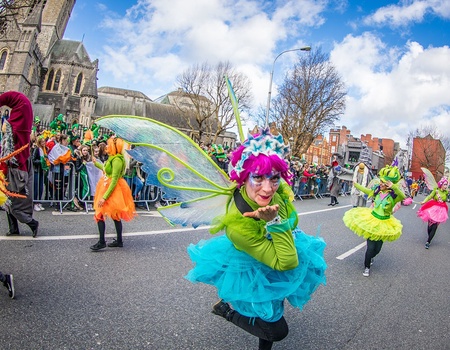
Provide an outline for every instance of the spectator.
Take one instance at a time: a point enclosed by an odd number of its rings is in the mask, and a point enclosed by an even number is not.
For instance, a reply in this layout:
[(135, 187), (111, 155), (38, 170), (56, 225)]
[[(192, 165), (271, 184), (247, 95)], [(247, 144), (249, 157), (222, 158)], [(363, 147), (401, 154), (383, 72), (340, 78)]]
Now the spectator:
[(139, 199), (139, 195), (143, 187), (143, 180), (138, 176), (137, 171), (138, 166), (139, 168), (139, 163), (134, 159), (132, 158), (129, 163), (125, 171), (124, 177), (132, 192), (133, 197), (135, 201)]
[(51, 164), (48, 158), (46, 144), (45, 140), (43, 136), (38, 136), (36, 142), (36, 146), (33, 150), (32, 156), (34, 169), (34, 193), (33, 197), (34, 201), (34, 211), (40, 211), (45, 210), (40, 201), (43, 199), (44, 181), (46, 177)]

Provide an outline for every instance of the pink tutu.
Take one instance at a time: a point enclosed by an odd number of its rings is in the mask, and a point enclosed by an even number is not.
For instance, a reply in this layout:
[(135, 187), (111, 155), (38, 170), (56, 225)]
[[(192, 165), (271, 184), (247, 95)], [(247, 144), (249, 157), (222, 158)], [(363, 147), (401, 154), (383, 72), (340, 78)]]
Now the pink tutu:
[(448, 208), (446, 202), (441, 202), (434, 200), (430, 200), (422, 205), (417, 214), (423, 221), (428, 222), (430, 221), (436, 223), (441, 223), (445, 222), (448, 218)]

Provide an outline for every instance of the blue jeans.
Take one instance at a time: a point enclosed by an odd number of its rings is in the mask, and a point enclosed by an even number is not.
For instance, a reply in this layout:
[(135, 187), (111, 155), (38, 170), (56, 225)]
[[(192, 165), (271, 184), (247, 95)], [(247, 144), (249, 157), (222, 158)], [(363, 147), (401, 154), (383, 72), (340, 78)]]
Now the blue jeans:
[(34, 179), (33, 200), (38, 201), (40, 201), (42, 198), (44, 186), (44, 173), (38, 172), (38, 171), (34, 173)]
[(136, 199), (141, 190), (142, 190), (143, 184), (142, 180), (137, 176), (135, 176), (131, 178), (127, 177), (124, 178), (132, 191), (133, 197)]

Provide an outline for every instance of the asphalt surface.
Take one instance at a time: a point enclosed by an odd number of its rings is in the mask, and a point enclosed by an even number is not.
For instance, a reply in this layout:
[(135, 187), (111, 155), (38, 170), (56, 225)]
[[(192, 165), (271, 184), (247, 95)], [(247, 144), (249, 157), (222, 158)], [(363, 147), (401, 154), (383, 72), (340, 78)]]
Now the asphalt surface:
[[(99, 252), (91, 252), (89, 246), (97, 242), (97, 230), (91, 214), (65, 212), (61, 214), (48, 209), (35, 214), (40, 223), (39, 235), (34, 240), (28, 227), (20, 224), (21, 236), (6, 238), (7, 222), (5, 213), (0, 211), (0, 271), (15, 274), (16, 299), (10, 300), (4, 287), (0, 289), (0, 349), (257, 349), (257, 339), (218, 316), (211, 314), (211, 305), (218, 300), (215, 288), (201, 284), (193, 284), (182, 278), (192, 266), (186, 252), (187, 245), (212, 237), (206, 229), (171, 228), (153, 209), (149, 212), (141, 211), (135, 220), (124, 224), (124, 248), (107, 248)], [(351, 207), (349, 197), (340, 197), (338, 206), (328, 207), (329, 198), (296, 201), (300, 217), (300, 227), (309, 234), (319, 234), (326, 240), (327, 285), (319, 288), (301, 312), (287, 305), (285, 315), (290, 331), (286, 339), (274, 345), (274, 349), (450, 349), (450, 222), (440, 225), (429, 250), (425, 249), (426, 225), (416, 217), (417, 206), (402, 207), (396, 214), (404, 226), (403, 235), (395, 242), (385, 243), (371, 270), (370, 277), (362, 277), (365, 247), (354, 249), (364, 244), (364, 240), (347, 229), (342, 222), (343, 213)], [(114, 224), (107, 220), (108, 241), (114, 236)]]

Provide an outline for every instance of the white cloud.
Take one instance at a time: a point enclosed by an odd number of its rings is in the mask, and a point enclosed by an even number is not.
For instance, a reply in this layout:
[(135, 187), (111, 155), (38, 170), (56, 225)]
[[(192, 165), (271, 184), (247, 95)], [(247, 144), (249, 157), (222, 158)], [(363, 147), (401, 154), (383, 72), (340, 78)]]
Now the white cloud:
[[(110, 39), (104, 46), (105, 55), (101, 55), (102, 68), (99, 74), (101, 81), (103, 76), (109, 75), (126, 82), (141, 82), (145, 80), (149, 82), (144, 88), (150, 97), (158, 97), (155, 91), (171, 82), (175, 84), (176, 76), (190, 66), (207, 61), (212, 64), (222, 61), (229, 60), (236, 68), (245, 67), (244, 73), (256, 77), (257, 81), (265, 74), (266, 85), (270, 79), (261, 66), (270, 65), (275, 56), (274, 52), (281, 41), (292, 40), (292, 34), (307, 26), (318, 26), (325, 20), (320, 16), (326, 5), (327, 1), (285, 1), (277, 8), (277, 3), (243, 0), (238, 1), (226, 0), (151, 0), (139, 0), (137, 4), (128, 9), (123, 17), (103, 11), (109, 15), (102, 23), (102, 27), (111, 31)], [(257, 103), (263, 99), (256, 93)]]
[[(152, 98), (156, 98), (174, 88), (176, 77), (191, 65), (206, 62), (214, 64), (220, 61), (229, 60), (237, 70), (247, 75), (252, 83), (252, 92), (255, 98), (254, 107), (266, 105), (270, 70), (277, 54), (284, 50), (304, 46), (303, 34), (305, 29), (319, 27), (325, 22), (324, 15), (331, 3), (324, 0), (269, 2), (242, 0), (238, 1), (226, 0), (139, 0), (137, 4), (129, 9), (123, 17), (110, 13), (102, 25), (111, 32), (109, 41), (104, 43), (104, 54), (99, 57), (101, 64), (99, 78), (112, 77), (119, 85), (142, 91)], [(391, 138), (405, 145), (407, 132), (425, 123), (433, 123), (444, 130), (448, 130), (446, 123), (450, 108), (450, 64), (450, 52), (448, 47), (426, 48), (413, 41), (406, 43), (404, 47), (391, 47), (378, 36), (367, 32), (360, 35), (348, 35), (335, 45), (331, 53), (332, 62), (340, 73), (349, 90), (346, 113), (341, 119), (340, 125), (346, 125), (355, 136), (369, 133), (378, 137)], [(398, 4), (381, 8), (370, 17), (366, 18), (367, 23), (376, 24), (405, 25), (413, 21), (421, 21), (428, 13), (446, 18), (450, 12), (450, 5), (445, 1), (402, 1)], [(276, 63), (272, 95), (276, 96), (277, 84), (296, 58), (296, 53), (284, 55)]]
[(368, 33), (356, 37), (349, 35), (340, 43), (336, 43), (331, 55), (331, 59), (342, 76), (349, 90), (347, 109), (340, 123), (351, 129), (354, 136), (368, 133), (380, 137), (391, 138), (401, 143), (405, 147), (407, 133), (422, 125), (432, 122), (449, 136), (448, 122), (445, 118), (450, 108), (450, 65), (450, 47), (431, 48), (425, 49), (419, 44), (415, 42), (408, 42), (401, 52), (395, 49), (387, 50), (386, 45), (377, 37)]
[(450, 2), (447, 0), (403, 0), (397, 5), (390, 5), (380, 8), (373, 14), (364, 18), (364, 23), (368, 25), (386, 25), (394, 27), (405, 26), (409, 25), (411, 23), (422, 22), (427, 14), (435, 15), (446, 19), (450, 18)]

